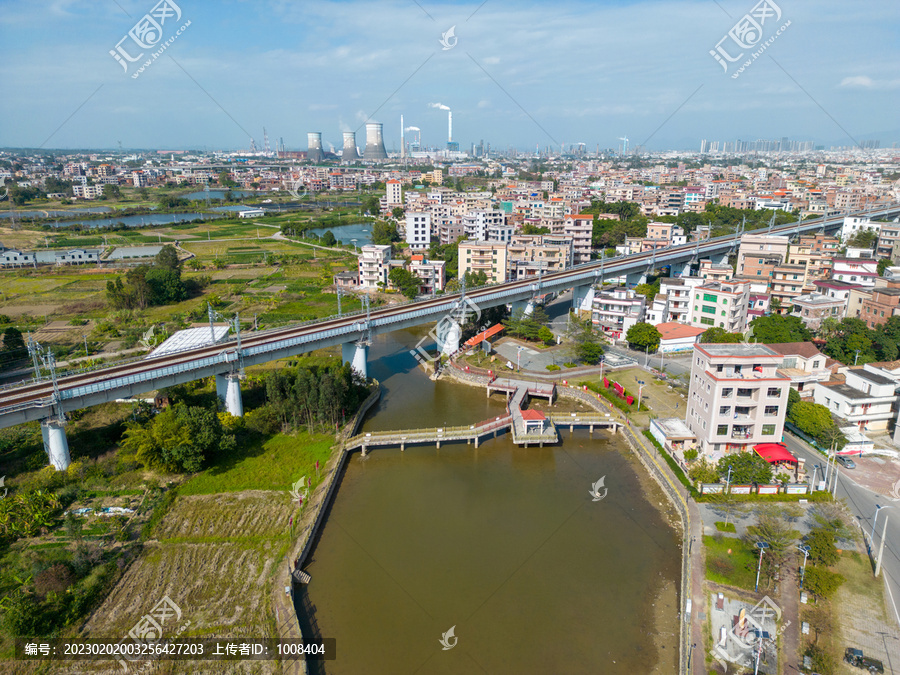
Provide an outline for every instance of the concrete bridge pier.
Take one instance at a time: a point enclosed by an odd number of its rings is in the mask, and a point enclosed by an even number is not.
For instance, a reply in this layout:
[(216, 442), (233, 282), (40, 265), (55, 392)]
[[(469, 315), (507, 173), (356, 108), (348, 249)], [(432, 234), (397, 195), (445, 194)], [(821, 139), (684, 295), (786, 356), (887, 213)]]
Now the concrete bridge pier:
[(686, 277), (691, 276), (691, 262), (685, 262), (687, 263), (679, 264), (673, 263), (672, 267), (672, 271), (674, 276), (682, 277)]
[(460, 347), (461, 328), (458, 323), (446, 317), (436, 324), (437, 346), (441, 354), (448, 356), (458, 351)]
[(352, 368), (358, 372), (360, 376), (367, 379), (367, 367), (368, 343), (362, 340), (358, 342), (343, 343), (341, 346), (342, 362), (351, 364)]
[(626, 276), (626, 282), (627, 286), (632, 287), (641, 284), (647, 283), (647, 272), (643, 271), (645, 272), (629, 273)]
[(55, 469), (62, 471), (67, 469), (71, 461), (64, 425), (58, 422), (47, 419), (41, 422), (41, 427), (42, 437), (45, 450), (47, 452), (50, 463)]
[(216, 387), (217, 395), (223, 402), (226, 411), (236, 417), (243, 417), (243, 408), (239, 375), (235, 373), (216, 374)]
[(573, 310), (577, 312), (582, 311), (591, 311), (594, 294), (594, 289), (592, 285), (586, 285), (572, 288), (573, 300)]
[(520, 311), (523, 317), (530, 316), (534, 310), (534, 301), (515, 301), (511, 303), (511, 315), (517, 315)]
[(715, 264), (727, 264), (728, 260), (728, 256), (727, 253), (721, 253), (719, 254), (711, 254), (709, 257), (711, 261)]

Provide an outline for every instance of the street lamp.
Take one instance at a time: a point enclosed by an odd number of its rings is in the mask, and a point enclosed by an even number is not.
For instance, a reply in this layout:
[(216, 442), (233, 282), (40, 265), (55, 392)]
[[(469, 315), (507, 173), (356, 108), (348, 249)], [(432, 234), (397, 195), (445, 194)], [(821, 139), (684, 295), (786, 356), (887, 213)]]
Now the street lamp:
[(804, 560), (801, 572), (800, 588), (802, 591), (805, 575), (805, 568), (808, 556), (811, 548), (809, 545), (798, 545), (798, 549), (804, 554)]
[(876, 509), (875, 514), (873, 520), (871, 540), (872, 545), (874, 548), (874, 539), (875, 527), (879, 511), (883, 509), (892, 508), (892, 506), (888, 505), (884, 506), (876, 504)]
[(520, 345), (519, 345), (517, 349), (517, 372), (520, 372), (520, 359), (521, 351), (527, 347)]
[(638, 411), (640, 411), (640, 406), (642, 398), (642, 389), (645, 383), (645, 381), (641, 380), (636, 380), (639, 385), (639, 390), (638, 407)]
[(755, 545), (760, 551), (760, 555), (759, 559), (757, 575), (756, 580), (755, 592), (758, 592), (758, 585), (760, 576), (761, 568), (761, 562), (764, 550), (770, 547), (769, 544), (763, 541), (758, 541)]
[(728, 491), (730, 482), (730, 478), (732, 471), (732, 465), (729, 465), (728, 470), (726, 481), (725, 492), (725, 494), (728, 494)]

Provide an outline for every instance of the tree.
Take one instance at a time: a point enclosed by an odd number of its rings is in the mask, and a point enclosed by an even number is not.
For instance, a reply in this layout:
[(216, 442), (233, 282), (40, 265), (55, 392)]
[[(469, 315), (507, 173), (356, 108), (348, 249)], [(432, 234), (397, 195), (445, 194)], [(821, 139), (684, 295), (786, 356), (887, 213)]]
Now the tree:
[(830, 570), (814, 565), (807, 565), (804, 582), (805, 586), (813, 593), (821, 598), (827, 599), (833, 595), (843, 583), (846, 579), (841, 575), (830, 571)]
[(881, 258), (878, 262), (876, 269), (878, 276), (883, 276), (885, 271), (888, 267), (892, 266), (893, 262), (890, 258)]
[(20, 330), (15, 327), (11, 326), (4, 330), (3, 335), (3, 347), (2, 352), (5, 359), (13, 359), (22, 358), (27, 355), (27, 349)]
[(390, 271), (388, 276), (390, 283), (409, 299), (413, 299), (418, 295), (422, 283), (421, 279), (413, 274), (407, 269), (399, 267), (395, 267)]
[(828, 408), (822, 405), (806, 401), (799, 401), (791, 406), (786, 420), (805, 433), (818, 439), (821, 438), (835, 426)]
[(812, 335), (800, 318), (795, 316), (773, 314), (756, 318), (751, 322), (752, 334), (753, 338), (759, 342), (766, 344), (810, 341)]
[(817, 527), (812, 529), (805, 539), (805, 544), (810, 547), (809, 556), (809, 562), (827, 567), (835, 564), (839, 558), (834, 532), (823, 527)]
[(639, 322), (630, 327), (626, 334), (626, 340), (629, 344), (630, 348), (645, 351), (654, 352), (658, 349), (661, 339), (661, 335), (654, 325), (644, 322)]
[(374, 223), (372, 233), (372, 239), (374, 244), (381, 245), (389, 245), (400, 240), (400, 237), (396, 225), (393, 223), (379, 220)]
[(791, 387), (788, 391), (788, 401), (786, 409), (786, 415), (789, 416), (794, 405), (802, 400), (799, 392)]
[(163, 305), (181, 301), (187, 298), (186, 290), (180, 276), (180, 270), (161, 267), (153, 267), (146, 272), (144, 279), (150, 290), (150, 305)]
[(157, 267), (173, 270), (178, 270), (180, 265), (177, 252), (174, 246), (166, 244), (156, 255), (154, 261), (154, 265)]
[(404, 209), (401, 207), (394, 207), (392, 210), (392, 215), (393, 217), (398, 219), (404, 216)]
[(508, 334), (514, 337), (519, 337), (527, 340), (538, 341), (540, 329), (546, 324), (549, 319), (546, 313), (542, 307), (536, 306), (530, 314), (525, 314), (523, 310), (519, 310), (503, 322)]
[(546, 345), (552, 345), (555, 341), (555, 336), (553, 332), (546, 326), (541, 326), (537, 334), (537, 338)]
[(700, 337), (700, 343), (740, 343), (743, 339), (743, 334), (739, 333), (731, 333), (726, 331), (721, 327), (709, 327)]
[(764, 557), (768, 566), (772, 566), (783, 560), (796, 539), (796, 533), (793, 529), (781, 510), (770, 505), (766, 505), (758, 510), (757, 523), (748, 527), (745, 540), (752, 545), (759, 541), (765, 541), (769, 546)]
[(332, 231), (328, 230), (323, 234), (321, 239), (324, 246), (334, 246), (338, 243), (336, 238)]
[(722, 457), (717, 464), (717, 472), (724, 483), (731, 467), (731, 473), (730, 484), (766, 484), (770, 482), (772, 477), (772, 469), (769, 463), (753, 451), (748, 451)]
[(715, 466), (714, 466), (704, 458), (699, 461), (692, 464), (688, 471), (688, 474), (691, 480), (696, 483), (713, 483), (718, 482), (718, 473)]
[(659, 293), (661, 285), (661, 281), (658, 277), (654, 282), (650, 283), (638, 284), (634, 289), (637, 294), (642, 295), (651, 303)]
[(865, 322), (855, 317), (849, 317), (841, 320), (836, 333), (826, 343), (824, 352), (831, 357), (848, 365), (855, 365), (875, 361), (877, 356), (873, 347), (872, 337), (876, 334), (871, 332)]

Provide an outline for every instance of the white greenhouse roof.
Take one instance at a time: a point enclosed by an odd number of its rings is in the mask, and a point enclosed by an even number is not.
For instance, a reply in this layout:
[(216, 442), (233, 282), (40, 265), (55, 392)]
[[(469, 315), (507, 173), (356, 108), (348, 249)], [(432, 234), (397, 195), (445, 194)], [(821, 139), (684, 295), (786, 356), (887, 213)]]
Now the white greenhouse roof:
[(229, 330), (229, 325), (214, 325), (212, 331), (209, 326), (188, 329), (176, 332), (150, 353), (149, 357), (160, 356), (217, 343), (227, 337)]

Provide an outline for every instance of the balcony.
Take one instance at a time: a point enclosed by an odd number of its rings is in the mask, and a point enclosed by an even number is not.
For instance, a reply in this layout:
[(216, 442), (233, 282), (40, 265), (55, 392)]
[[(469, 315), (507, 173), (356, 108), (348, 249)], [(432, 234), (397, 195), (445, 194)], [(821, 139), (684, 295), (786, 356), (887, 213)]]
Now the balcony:
[(735, 425), (732, 430), (731, 437), (733, 439), (740, 439), (745, 440), (750, 439), (753, 435), (753, 426), (741, 426)]

